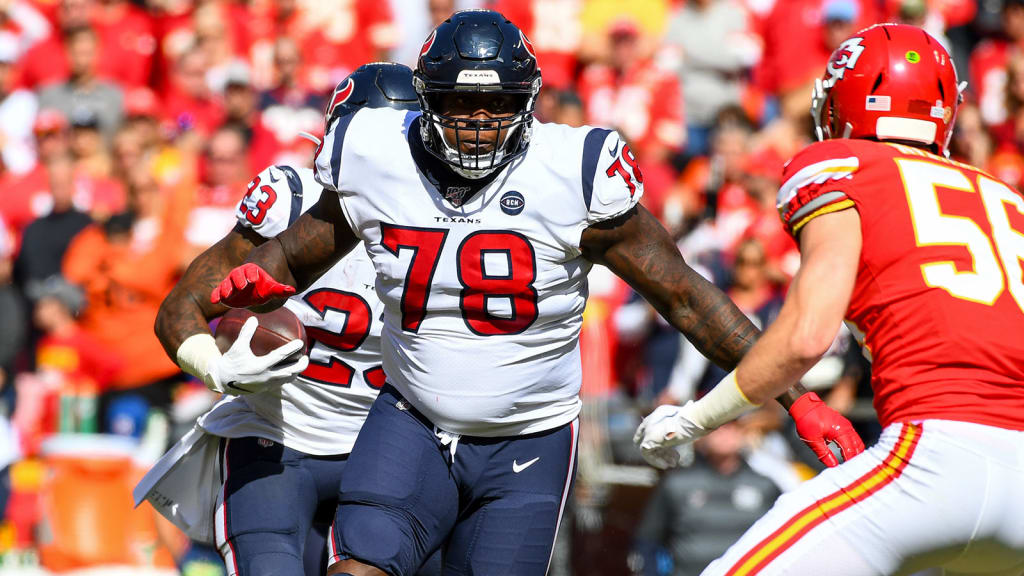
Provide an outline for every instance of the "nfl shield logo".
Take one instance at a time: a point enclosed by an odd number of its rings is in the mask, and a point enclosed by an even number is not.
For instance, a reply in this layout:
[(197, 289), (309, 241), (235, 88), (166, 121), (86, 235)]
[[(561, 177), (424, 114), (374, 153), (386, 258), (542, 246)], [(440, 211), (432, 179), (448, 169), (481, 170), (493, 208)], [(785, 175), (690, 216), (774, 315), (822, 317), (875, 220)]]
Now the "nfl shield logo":
[(514, 216), (520, 214), (523, 210), (525, 206), (525, 201), (523, 195), (516, 191), (508, 191), (500, 198), (500, 205), (503, 212), (509, 215)]

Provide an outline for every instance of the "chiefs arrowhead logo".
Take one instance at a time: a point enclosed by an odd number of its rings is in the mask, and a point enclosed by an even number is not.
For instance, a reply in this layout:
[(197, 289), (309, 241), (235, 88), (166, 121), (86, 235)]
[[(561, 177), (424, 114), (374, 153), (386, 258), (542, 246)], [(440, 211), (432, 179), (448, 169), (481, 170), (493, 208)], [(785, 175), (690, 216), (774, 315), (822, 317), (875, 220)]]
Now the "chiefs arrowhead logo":
[(431, 48), (434, 42), (436, 35), (436, 28), (428, 37), (424, 42), (421, 48), (419, 56), (421, 57), (425, 55)]
[(825, 87), (829, 88), (838, 80), (843, 78), (847, 69), (852, 70), (855, 66), (865, 48), (862, 44), (863, 38), (857, 37), (846, 39), (833, 54), (827, 66), (828, 77), (824, 81)]
[(520, 34), (522, 43), (525, 48), (530, 55), (536, 60), (536, 55), (532, 44), (520, 29)]
[(354, 81), (349, 77), (347, 81), (343, 86), (336, 90), (329, 105), (327, 113), (328, 118), (332, 116), (337, 106), (345, 102), (351, 95), (354, 89)]

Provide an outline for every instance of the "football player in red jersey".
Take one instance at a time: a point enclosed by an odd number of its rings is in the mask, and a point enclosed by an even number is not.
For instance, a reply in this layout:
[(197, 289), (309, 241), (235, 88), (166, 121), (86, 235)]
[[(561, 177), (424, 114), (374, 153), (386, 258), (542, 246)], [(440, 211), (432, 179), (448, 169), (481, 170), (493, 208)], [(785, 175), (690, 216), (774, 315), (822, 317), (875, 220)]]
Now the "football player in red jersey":
[(879, 24), (846, 39), (833, 55), (811, 105), (820, 139), (788, 162), (777, 203), (785, 225), (800, 245), (803, 261), (779, 317), (732, 373), (702, 400), (679, 407), (661, 407), (643, 422), (635, 439), (650, 456), (695, 439), (796, 382), (825, 351), (844, 317), (873, 359), (874, 403), (884, 430), (878, 445), (786, 494), (704, 575), (835, 574), (851, 575), (908, 574), (929, 567), (942, 567), (946, 574), (1021, 574), (1024, 568), (1024, 410), (1024, 298), (1024, 196), (979, 169), (947, 159), (946, 152), (962, 90), (946, 49), (918, 27)]

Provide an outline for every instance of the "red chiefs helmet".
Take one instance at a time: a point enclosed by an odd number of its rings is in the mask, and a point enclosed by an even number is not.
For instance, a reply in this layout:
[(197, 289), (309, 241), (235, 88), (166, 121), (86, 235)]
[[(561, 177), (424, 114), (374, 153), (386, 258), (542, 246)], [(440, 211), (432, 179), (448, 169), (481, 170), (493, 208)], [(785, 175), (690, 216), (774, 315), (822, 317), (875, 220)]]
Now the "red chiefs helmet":
[(824, 78), (816, 81), (812, 102), (812, 111), (819, 140), (830, 138), (876, 138), (880, 140), (901, 140), (935, 146), (939, 154), (946, 154), (956, 115), (966, 83), (959, 84), (953, 63), (945, 48), (921, 28), (899, 24), (878, 24), (861, 31), (843, 42), (831, 56)]

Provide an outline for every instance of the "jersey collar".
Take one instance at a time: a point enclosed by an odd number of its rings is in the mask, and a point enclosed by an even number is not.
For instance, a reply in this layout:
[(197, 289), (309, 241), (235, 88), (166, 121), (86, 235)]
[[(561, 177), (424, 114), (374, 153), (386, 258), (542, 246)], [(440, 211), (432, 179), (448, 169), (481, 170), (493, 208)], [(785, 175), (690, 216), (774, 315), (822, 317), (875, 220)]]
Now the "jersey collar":
[[(467, 201), (492, 182), (507, 169), (507, 165), (480, 179), (467, 179), (455, 173), (443, 162), (436, 158), (426, 150), (420, 134), (420, 126), (412, 126), (406, 131), (408, 144), (414, 161), (418, 169), (435, 187), (440, 195), (452, 206), (458, 208), (464, 205)], [(413, 122), (423, 122), (422, 115)]]

